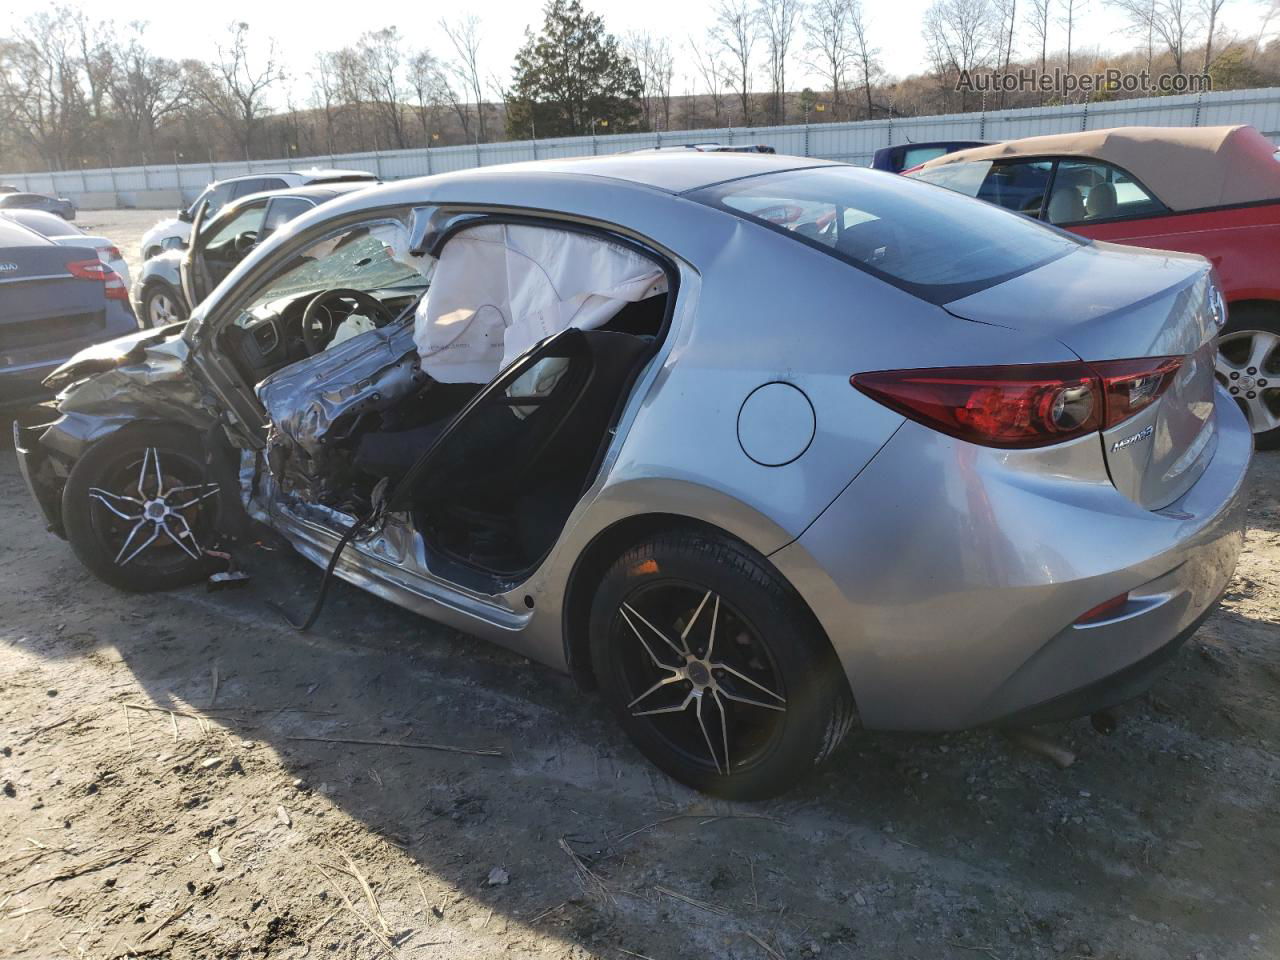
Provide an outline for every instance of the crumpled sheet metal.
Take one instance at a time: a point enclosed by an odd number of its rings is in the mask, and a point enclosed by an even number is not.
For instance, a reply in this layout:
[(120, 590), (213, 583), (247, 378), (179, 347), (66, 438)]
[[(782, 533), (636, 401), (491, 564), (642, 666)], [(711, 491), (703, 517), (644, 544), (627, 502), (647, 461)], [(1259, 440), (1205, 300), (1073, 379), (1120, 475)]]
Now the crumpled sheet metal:
[(184, 369), (189, 348), (179, 335), (143, 348), (140, 357), (135, 349), (122, 352), (120, 365), (71, 383), (57, 398), (58, 410), (71, 419), (95, 418), (104, 420), (165, 419), (187, 424), (201, 430), (208, 428), (215, 420), (214, 413), (206, 408), (200, 391)]
[(259, 384), (256, 391), (277, 434), (304, 450), (313, 461), (322, 452), (326, 437), (336, 421), (349, 414), (386, 409), (419, 388), (428, 378), (419, 365), (413, 339), (412, 318), (379, 329), (367, 331), (321, 353), (281, 369)]

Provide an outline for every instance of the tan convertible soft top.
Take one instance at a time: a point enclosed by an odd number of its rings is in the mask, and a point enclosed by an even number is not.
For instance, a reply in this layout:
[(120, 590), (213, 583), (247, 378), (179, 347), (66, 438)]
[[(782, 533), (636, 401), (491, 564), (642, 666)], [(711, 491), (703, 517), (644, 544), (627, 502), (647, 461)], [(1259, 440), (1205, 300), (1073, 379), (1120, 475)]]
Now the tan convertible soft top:
[(1089, 157), (1109, 162), (1131, 173), (1172, 210), (1179, 211), (1280, 198), (1280, 164), (1275, 146), (1252, 126), (1222, 126), (1214, 127), (1124, 127), (1033, 137), (959, 151), (927, 162), (925, 170), (956, 162), (1027, 157), (1072, 156)]

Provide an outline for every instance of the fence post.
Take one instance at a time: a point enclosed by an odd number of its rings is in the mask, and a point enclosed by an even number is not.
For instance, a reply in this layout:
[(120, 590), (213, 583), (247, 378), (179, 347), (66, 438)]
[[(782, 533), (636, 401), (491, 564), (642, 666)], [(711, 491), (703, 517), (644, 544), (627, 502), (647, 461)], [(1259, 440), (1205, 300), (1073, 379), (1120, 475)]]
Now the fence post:
[(1203, 91), (1200, 91), (1197, 95), (1193, 126), (1200, 126)]
[(376, 148), (374, 151), (374, 158), (375, 174), (379, 180), (383, 179), (380, 154)]
[(1088, 113), (1090, 100), (1088, 94), (1083, 104), (1081, 127), (1082, 132), (1088, 130)]
[(986, 93), (984, 90), (982, 94), (979, 135), (978, 140), (986, 140), (985, 126), (986, 120)]
[(426, 147), (426, 155), (427, 175), (429, 176), (433, 174), (430, 143), (428, 143)]
[(806, 121), (804, 128), (804, 135), (803, 139), (804, 147), (804, 155), (806, 158), (810, 157), (810, 124)]

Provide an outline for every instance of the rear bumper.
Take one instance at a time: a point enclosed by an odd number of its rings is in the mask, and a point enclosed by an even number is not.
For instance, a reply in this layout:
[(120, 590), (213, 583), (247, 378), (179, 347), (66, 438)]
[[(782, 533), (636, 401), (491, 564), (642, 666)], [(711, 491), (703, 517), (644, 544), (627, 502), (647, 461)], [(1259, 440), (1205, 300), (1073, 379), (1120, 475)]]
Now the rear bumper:
[[(1090, 712), (1134, 695), (1188, 632), (1195, 629), (1229, 582), (1243, 543), (1245, 479), (1253, 443), (1245, 420), (1224, 393), (1216, 392), (1217, 451), (1195, 484), (1177, 501), (1158, 511), (1146, 511), (1118, 492), (1107, 478), (1101, 445), (1095, 437), (1034, 451), (995, 451), (957, 441), (909, 422), (828, 510), (795, 542), (770, 558), (806, 599), (834, 644), (867, 728), (945, 730)], [(1085, 625), (1075, 623), (1084, 612), (1127, 591), (1131, 599), (1111, 617)]]
[(53, 393), (41, 385), (43, 379), (68, 358), (57, 358), (0, 369), (0, 413), (8, 415), (52, 398)]

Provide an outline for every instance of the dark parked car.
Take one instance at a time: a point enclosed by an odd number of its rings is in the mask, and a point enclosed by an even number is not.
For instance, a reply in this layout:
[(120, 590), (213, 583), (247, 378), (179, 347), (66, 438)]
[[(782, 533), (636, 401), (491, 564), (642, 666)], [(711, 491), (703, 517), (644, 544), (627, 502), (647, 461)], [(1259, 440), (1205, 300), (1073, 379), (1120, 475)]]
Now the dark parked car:
[(25, 192), (0, 193), (0, 209), (13, 210), (17, 209), (36, 210), (55, 214), (68, 221), (75, 220), (76, 208), (71, 200), (64, 198), (55, 198), (40, 194)]
[(881, 148), (874, 152), (871, 168), (896, 173), (900, 173), (941, 156), (965, 149), (985, 145), (986, 141), (933, 141), (935, 142), (910, 143)]
[(12, 221), (0, 217), (0, 411), (11, 411), (53, 396), (41, 383), (44, 377), (84, 348), (117, 338), (137, 328), (123, 281), (101, 261), (91, 245), (80, 247), (60, 245)]
[(132, 290), (133, 304), (143, 327), (160, 327), (187, 318), (193, 306), (184, 290), (181, 274), (184, 261), (195, 256), (206, 262), (213, 278), (210, 289), (258, 244), (294, 218), (329, 200), (368, 186), (369, 182), (353, 181), (262, 192), (233, 201), (210, 214), (201, 209), (195, 243), (179, 248), (168, 249), (144, 262)]

